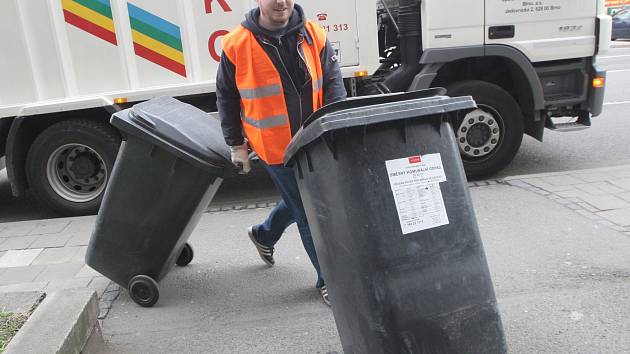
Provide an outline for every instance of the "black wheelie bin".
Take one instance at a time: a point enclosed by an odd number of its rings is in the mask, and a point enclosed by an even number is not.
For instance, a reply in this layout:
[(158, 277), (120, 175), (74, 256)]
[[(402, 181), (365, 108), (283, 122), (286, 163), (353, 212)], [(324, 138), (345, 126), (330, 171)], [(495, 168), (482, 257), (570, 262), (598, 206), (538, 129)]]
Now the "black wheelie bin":
[(309, 118), (287, 149), (285, 162), (294, 169), (321, 266), (328, 287), (333, 312), (343, 348), (345, 353), (505, 353), (507, 349), (495, 296), (461, 160), (450, 119), (460, 119), (474, 110), (475, 102), (469, 97), (447, 98), (443, 89), (353, 99), (324, 107)]
[(224, 141), (219, 120), (196, 108), (172, 98), (164, 97), (144, 102), (114, 114), (110, 122), (119, 129), (124, 138), (117, 157), (96, 221), (86, 254), (86, 264), (128, 290), (132, 299), (141, 306), (149, 307), (154, 305), (159, 297), (158, 283), (175, 264), (185, 266), (193, 259), (193, 251), (187, 240), (225, 177), (235, 174), (234, 167), (231, 162), (229, 148)]

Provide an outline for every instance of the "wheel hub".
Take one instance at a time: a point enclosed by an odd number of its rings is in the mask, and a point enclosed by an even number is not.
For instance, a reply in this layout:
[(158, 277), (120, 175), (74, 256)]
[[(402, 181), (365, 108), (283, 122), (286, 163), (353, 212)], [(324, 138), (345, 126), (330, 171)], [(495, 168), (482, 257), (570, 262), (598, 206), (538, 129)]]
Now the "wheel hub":
[(135, 294), (136, 294), (138, 298), (144, 301), (148, 301), (151, 297), (151, 292), (148, 286), (144, 284), (135, 284), (133, 290)]
[(464, 118), (457, 131), (457, 137), (460, 150), (464, 155), (472, 157), (482, 157), (488, 155), (498, 146), (501, 136), (501, 129), (495, 117), (491, 114), (481, 109), (478, 109), (467, 114)]
[(105, 187), (108, 174), (105, 162), (97, 152), (87, 146), (80, 144), (68, 144), (58, 148), (50, 155), (47, 166), (47, 177), (50, 184), (53, 189), (58, 195), (67, 200), (73, 202), (86, 202), (94, 199), (98, 197)]
[(97, 176), (99, 169), (99, 162), (97, 157), (92, 153), (88, 151), (83, 151), (79, 152), (78, 149), (73, 149), (68, 158), (68, 171), (75, 179), (80, 180), (89, 179)]

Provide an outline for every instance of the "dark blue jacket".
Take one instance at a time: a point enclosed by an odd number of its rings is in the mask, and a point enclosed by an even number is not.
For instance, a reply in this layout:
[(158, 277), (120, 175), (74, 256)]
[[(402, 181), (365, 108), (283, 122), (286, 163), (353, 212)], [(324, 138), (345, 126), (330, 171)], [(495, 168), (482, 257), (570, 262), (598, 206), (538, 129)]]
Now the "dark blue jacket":
[[(258, 25), (260, 10), (256, 8), (246, 14), (246, 19), (241, 24), (254, 34), (280, 74), (285, 96), (292, 134), (295, 134), (302, 124), (312, 112), (312, 88), (311, 79), (304, 62), (298, 53), (297, 39), (299, 34), (307, 41), (312, 41), (304, 27), (305, 19), (302, 8), (296, 4), (289, 23), (285, 29), (275, 32), (268, 31)], [(235, 81), (235, 66), (223, 53), (218, 71), (216, 83), (217, 104), (224, 136), (227, 144), (231, 146), (240, 145), (244, 142), (241, 118), (240, 96)], [(324, 89), (324, 105), (338, 101), (346, 98), (346, 91), (334, 50), (328, 41), (320, 54), (323, 69)]]

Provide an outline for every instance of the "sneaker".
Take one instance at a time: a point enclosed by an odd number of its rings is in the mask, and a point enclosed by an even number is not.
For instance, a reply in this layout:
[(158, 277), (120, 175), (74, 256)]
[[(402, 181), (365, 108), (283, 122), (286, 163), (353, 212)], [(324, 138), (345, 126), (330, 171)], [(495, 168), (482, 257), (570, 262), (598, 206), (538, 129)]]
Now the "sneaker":
[(250, 226), (248, 229), (248, 234), (251, 240), (255, 246), (261, 258), (269, 267), (273, 266), (275, 262), (273, 257), (274, 249), (273, 247), (264, 246), (257, 241), (255, 233), (256, 233), (254, 226)]
[(331, 306), (331, 305), (328, 294), (327, 287), (324, 283), (319, 289), (321, 295), (323, 300), (326, 305)]

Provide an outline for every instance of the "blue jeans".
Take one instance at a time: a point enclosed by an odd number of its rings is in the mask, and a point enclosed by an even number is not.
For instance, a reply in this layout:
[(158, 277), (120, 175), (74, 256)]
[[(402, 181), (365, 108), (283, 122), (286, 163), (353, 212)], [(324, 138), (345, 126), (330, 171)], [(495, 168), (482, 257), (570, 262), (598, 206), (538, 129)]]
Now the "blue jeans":
[(287, 227), (296, 221), (302, 241), (304, 247), (318, 275), (316, 286), (318, 288), (325, 284), (320, 268), (309, 226), (307, 220), (297, 184), (293, 170), (282, 165), (269, 165), (261, 160), (260, 162), (263, 167), (269, 174), (275, 185), (281, 194), (282, 200), (274, 208), (266, 220), (261, 224), (256, 226), (256, 238), (259, 243), (272, 248), (278, 241)]

